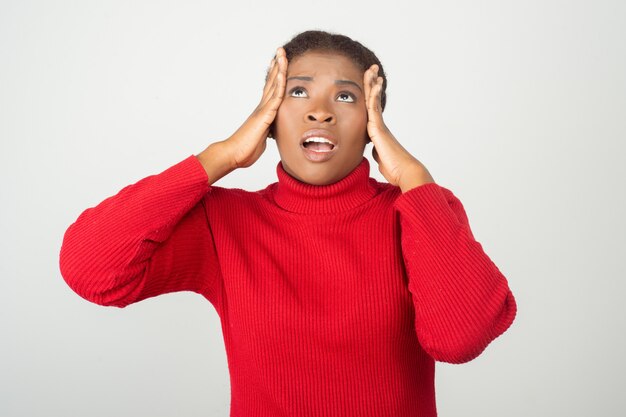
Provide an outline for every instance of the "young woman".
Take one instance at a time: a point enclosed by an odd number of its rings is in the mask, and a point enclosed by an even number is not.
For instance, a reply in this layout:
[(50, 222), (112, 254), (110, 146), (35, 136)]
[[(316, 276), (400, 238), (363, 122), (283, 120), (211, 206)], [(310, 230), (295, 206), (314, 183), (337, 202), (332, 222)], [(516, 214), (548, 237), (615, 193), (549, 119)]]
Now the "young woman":
[[(450, 190), (436, 183), (424, 165), (402, 147), (383, 122), (386, 79), (380, 62), (370, 50), (348, 37), (313, 30), (300, 34), (279, 49), (272, 61), (260, 103), (243, 125), (229, 138), (213, 143), (197, 156), (191, 156), (159, 174), (145, 178), (82, 213), (66, 232), (61, 252), (60, 269), (69, 286), (88, 301), (120, 308), (147, 298), (176, 291), (196, 291), (213, 304), (221, 320), (231, 381), (231, 416), (435, 416), (434, 361), (461, 363), (474, 359), (513, 323), (517, 306), (505, 278), (473, 237), (463, 206)], [(251, 166), (265, 150), (268, 135), (276, 141), (281, 159), (276, 168), (278, 181), (257, 192), (213, 186), (214, 182), (236, 169)], [(381, 183), (369, 177), (370, 165), (362, 152), (370, 139), (374, 146), (374, 158), (388, 183)]]

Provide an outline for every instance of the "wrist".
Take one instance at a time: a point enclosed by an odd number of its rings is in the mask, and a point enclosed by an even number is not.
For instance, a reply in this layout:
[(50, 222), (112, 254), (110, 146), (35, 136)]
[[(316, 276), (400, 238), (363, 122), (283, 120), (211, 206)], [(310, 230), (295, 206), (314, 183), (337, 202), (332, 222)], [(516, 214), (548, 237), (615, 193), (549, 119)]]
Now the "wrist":
[(236, 168), (233, 163), (234, 160), (228, 150), (228, 148), (223, 141), (213, 143), (204, 150), (200, 154), (196, 155), (199, 161), (203, 166), (207, 174), (210, 184), (212, 184), (229, 173), (235, 170)]
[(418, 169), (412, 170), (408, 172), (402, 177), (398, 183), (398, 185), (403, 193), (422, 185), (429, 183), (435, 183), (433, 178), (425, 167), (421, 167)]

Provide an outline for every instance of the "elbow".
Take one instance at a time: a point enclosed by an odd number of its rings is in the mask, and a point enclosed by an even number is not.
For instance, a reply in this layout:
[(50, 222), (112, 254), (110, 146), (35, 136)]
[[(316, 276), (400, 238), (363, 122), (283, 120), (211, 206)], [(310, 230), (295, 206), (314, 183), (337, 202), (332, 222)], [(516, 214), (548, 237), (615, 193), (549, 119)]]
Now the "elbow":
[(447, 343), (445, 346), (440, 344), (436, 346), (426, 344), (422, 346), (426, 352), (435, 361), (453, 364), (460, 364), (470, 362), (481, 354), (487, 346), (489, 342), (485, 343), (466, 343)]
[(469, 362), (481, 355), (490, 343), (505, 332), (512, 325), (517, 313), (517, 305), (513, 295), (510, 290), (499, 312), (492, 319), (482, 323), (467, 323), (461, 331), (443, 333), (437, 338), (432, 337), (426, 339), (422, 345), (423, 349), (436, 361), (454, 364), (460, 364)]
[(93, 285), (99, 280), (91, 278), (82, 278), (63, 272), (61, 273), (66, 283), (70, 288), (71, 290), (82, 298), (92, 303), (103, 306), (124, 307), (129, 304), (121, 299), (116, 299), (111, 297), (108, 291), (99, 289), (98, 285)]
[(62, 277), (71, 290), (84, 299), (92, 303), (103, 306), (124, 307), (131, 303), (139, 290), (137, 282), (130, 281), (125, 285), (117, 284), (124, 281), (123, 278), (110, 271), (102, 271), (98, 268), (90, 267), (89, 262), (81, 259), (72, 255), (68, 249), (64, 246), (61, 250), (59, 261), (59, 266)]
[(126, 258), (127, 248), (117, 248), (109, 245), (106, 236), (108, 232), (104, 230), (95, 230), (98, 220), (88, 220), (86, 216), (93, 209), (88, 209), (65, 232), (59, 254), (59, 268), (64, 281), (77, 295), (90, 302), (104, 306), (123, 307), (131, 303), (141, 283), (141, 279), (135, 280), (133, 277), (142, 275), (141, 266), (128, 267)]
[(446, 343), (422, 343), (422, 347), (433, 360), (453, 364), (460, 364), (469, 362), (479, 356), (485, 349), (489, 342), (485, 343), (484, 340), (476, 341), (466, 340), (446, 340)]

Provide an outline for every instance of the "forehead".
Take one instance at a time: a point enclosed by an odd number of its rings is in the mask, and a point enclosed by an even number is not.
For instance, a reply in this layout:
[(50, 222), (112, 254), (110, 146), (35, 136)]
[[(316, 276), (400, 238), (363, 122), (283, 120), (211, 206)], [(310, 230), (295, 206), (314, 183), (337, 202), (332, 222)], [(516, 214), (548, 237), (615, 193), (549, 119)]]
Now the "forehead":
[(354, 81), (362, 81), (362, 72), (352, 60), (343, 55), (337, 53), (329, 52), (311, 51), (294, 58), (289, 62), (287, 71), (289, 76), (308, 76), (315, 77), (315, 75), (325, 75), (343, 78), (354, 79)]

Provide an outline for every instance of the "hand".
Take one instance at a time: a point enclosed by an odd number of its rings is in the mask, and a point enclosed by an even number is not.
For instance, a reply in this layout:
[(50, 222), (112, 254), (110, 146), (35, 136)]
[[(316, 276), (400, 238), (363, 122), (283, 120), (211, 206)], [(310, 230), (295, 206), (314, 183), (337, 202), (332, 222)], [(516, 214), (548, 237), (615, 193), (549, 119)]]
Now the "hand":
[(270, 64), (270, 70), (263, 91), (261, 101), (252, 113), (233, 135), (224, 140), (213, 143), (197, 156), (207, 172), (211, 184), (235, 169), (248, 167), (257, 161), (266, 148), (266, 141), (268, 137), (269, 130), (284, 96), (286, 82), (287, 62), (285, 50), (280, 46)]
[(381, 94), (382, 90), (383, 78), (378, 75), (378, 65), (374, 64), (364, 74), (364, 91), (368, 115), (367, 130), (374, 146), (372, 153), (381, 173), (390, 184), (398, 186), (405, 192), (417, 186), (434, 181), (432, 177), (424, 165), (410, 154), (396, 139), (384, 123), (382, 116)]
[(275, 58), (271, 62), (270, 71), (267, 78), (260, 103), (237, 131), (223, 142), (231, 152), (233, 168), (249, 167), (258, 159), (265, 150), (270, 127), (275, 118), (278, 109), (283, 99), (285, 91), (287, 67), (286, 51), (281, 47), (277, 49)]

